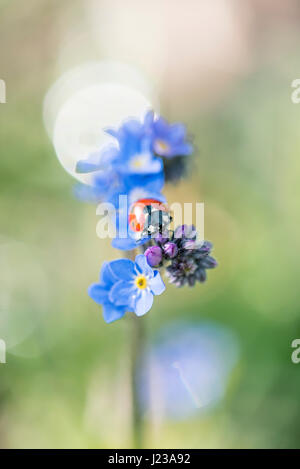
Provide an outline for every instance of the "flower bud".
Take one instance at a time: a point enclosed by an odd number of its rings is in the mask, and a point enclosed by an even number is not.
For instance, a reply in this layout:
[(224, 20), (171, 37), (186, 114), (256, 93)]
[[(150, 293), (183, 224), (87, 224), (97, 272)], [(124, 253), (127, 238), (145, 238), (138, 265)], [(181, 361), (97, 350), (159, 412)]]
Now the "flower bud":
[(176, 244), (171, 242), (167, 242), (163, 247), (165, 255), (170, 258), (172, 259), (172, 258), (176, 257), (176, 256), (178, 252), (178, 248)]
[(174, 233), (174, 237), (177, 238), (182, 238), (195, 239), (197, 234), (196, 230), (193, 224), (189, 226), (187, 225), (181, 225), (177, 227)]
[(145, 255), (147, 259), (148, 264), (152, 267), (157, 266), (162, 260), (162, 251), (160, 247), (158, 246), (151, 246), (145, 251)]

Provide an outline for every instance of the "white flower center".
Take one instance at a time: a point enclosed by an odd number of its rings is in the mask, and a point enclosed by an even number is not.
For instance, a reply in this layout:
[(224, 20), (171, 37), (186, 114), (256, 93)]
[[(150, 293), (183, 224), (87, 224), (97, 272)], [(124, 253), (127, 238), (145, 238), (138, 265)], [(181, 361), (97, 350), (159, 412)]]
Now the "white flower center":
[(139, 170), (145, 167), (149, 162), (151, 158), (151, 155), (148, 153), (140, 153), (142, 154), (137, 154), (133, 156), (130, 160), (129, 164), (131, 168), (135, 170)]

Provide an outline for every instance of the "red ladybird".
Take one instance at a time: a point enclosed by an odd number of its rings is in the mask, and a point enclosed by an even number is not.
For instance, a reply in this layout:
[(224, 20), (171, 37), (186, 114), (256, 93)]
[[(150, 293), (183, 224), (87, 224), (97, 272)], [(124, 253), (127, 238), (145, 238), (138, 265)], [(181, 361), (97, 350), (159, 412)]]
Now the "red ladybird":
[(162, 228), (163, 222), (167, 217), (170, 223), (170, 218), (167, 206), (158, 200), (148, 198), (150, 199), (141, 199), (134, 203), (131, 207), (129, 213), (129, 226), (131, 230), (138, 234), (151, 234), (158, 231)]

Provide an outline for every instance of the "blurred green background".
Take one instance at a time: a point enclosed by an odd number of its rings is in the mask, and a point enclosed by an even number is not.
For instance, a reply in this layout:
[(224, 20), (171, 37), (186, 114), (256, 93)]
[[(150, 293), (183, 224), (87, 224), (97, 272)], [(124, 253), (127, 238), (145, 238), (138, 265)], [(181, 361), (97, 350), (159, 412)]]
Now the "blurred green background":
[(240, 344), (240, 359), (230, 377), (225, 397), (209, 412), (176, 421), (163, 417), (154, 423), (148, 413), (145, 418), (147, 430), (146, 447), (158, 448), (298, 448), (300, 439), (300, 366), (291, 362), (291, 340), (300, 337), (299, 283), (300, 106), (291, 102), (291, 82), (299, 76), (300, 9), (297, 1), (216, 1), (160, 2), (116, 1), (0, 0), (0, 78), (6, 81), (8, 103), (0, 105), (1, 178), (0, 191), (0, 313), (2, 317), (0, 339), (8, 332), (7, 364), (0, 364), (0, 446), (6, 448), (130, 448), (130, 407), (128, 370), (130, 338), (130, 320), (124, 319), (112, 325), (105, 325), (99, 308), (86, 294), (87, 285), (96, 280), (102, 260), (119, 257), (107, 242), (97, 238), (95, 207), (78, 201), (71, 195), (74, 181), (61, 167), (45, 131), (42, 118), (43, 99), (49, 87), (64, 71), (87, 60), (109, 58), (130, 63), (147, 75), (159, 95), (162, 114), (171, 121), (184, 120), (197, 146), (194, 165), (188, 180), (165, 190), (169, 201), (205, 201), (205, 237), (213, 242), (220, 267), (209, 273), (208, 282), (193, 289), (176, 289), (170, 286), (145, 319), (150, 341), (161, 327), (180, 319), (199, 321), (211, 320), (231, 330)]

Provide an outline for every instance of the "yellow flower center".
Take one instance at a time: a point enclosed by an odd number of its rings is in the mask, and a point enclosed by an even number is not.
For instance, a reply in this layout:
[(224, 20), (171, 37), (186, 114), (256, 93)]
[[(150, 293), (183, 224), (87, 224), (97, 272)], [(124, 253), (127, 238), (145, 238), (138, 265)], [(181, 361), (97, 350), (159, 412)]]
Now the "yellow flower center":
[(146, 166), (149, 161), (149, 154), (147, 153), (141, 153), (133, 156), (130, 161), (130, 166), (135, 169), (139, 169), (145, 166)]
[(155, 142), (155, 150), (158, 154), (165, 153), (169, 150), (170, 147), (168, 143), (161, 139), (157, 139)]
[(135, 283), (137, 287), (137, 288), (141, 289), (145, 289), (147, 285), (147, 281), (145, 276), (144, 275), (140, 275), (135, 279)]

